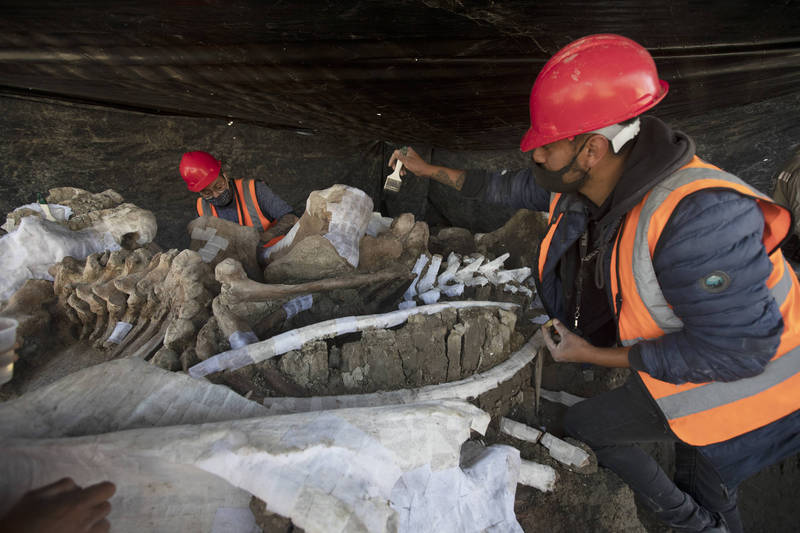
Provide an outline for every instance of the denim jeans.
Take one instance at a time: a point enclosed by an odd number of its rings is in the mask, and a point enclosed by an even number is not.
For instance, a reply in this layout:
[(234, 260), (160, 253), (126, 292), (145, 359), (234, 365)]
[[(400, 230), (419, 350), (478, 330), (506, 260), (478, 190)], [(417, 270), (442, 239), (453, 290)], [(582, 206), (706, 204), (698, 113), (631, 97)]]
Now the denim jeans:
[[(736, 500), (736, 487), (726, 486), (713, 464), (699, 449), (680, 442), (670, 429), (663, 416), (645, 390), (638, 377), (633, 375), (621, 387), (576, 404), (567, 411), (564, 423), (566, 431), (572, 436), (588, 444), (594, 451), (600, 465), (612, 470), (629, 485), (643, 504), (661, 520), (677, 531), (700, 532), (717, 525), (717, 515), (723, 515), (731, 532), (742, 532)], [(656, 461), (636, 444), (643, 442), (673, 442), (675, 446), (675, 480), (670, 479)]]

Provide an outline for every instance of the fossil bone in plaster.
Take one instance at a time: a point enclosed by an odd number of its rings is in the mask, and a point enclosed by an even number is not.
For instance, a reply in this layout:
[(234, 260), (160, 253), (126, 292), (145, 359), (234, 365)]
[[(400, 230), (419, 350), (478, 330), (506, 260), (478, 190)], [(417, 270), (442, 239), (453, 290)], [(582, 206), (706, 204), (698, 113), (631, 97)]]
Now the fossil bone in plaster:
[(535, 488), (543, 492), (553, 492), (557, 478), (557, 473), (552, 467), (534, 462), (525, 460), (521, 460), (518, 483)]
[(457, 301), (436, 304), (382, 314), (340, 318), (329, 320), (280, 334), (270, 339), (249, 345), (242, 348), (221, 353), (202, 362), (189, 369), (189, 373), (196, 378), (226, 369), (231, 370), (262, 361), (301, 347), (307, 341), (330, 337), (371, 328), (386, 329), (402, 323), (412, 314), (433, 314), (449, 308), (490, 307), (497, 307), (508, 310), (518, 308), (516, 304), (496, 302)]
[(459, 256), (453, 252), (451, 252), (448, 257), (447, 262), (447, 266), (445, 270), (437, 279), (437, 284), (441, 287), (445, 286), (449, 281), (453, 279), (461, 264), (461, 260)]
[(412, 270), (412, 273), (415, 277), (403, 296), (404, 300), (411, 300), (417, 293), (417, 284), (419, 281), (421, 273), (428, 261), (428, 256), (422, 253), (418, 258)]
[(484, 264), (478, 268), (478, 272), (486, 277), (490, 277), (489, 274), (495, 272), (500, 269), (506, 260), (510, 257), (510, 253), (505, 253), (490, 262)]
[(563, 440), (556, 437), (549, 433), (543, 432), (507, 418), (501, 418), (500, 431), (517, 439), (536, 444), (540, 444), (546, 448), (551, 456), (558, 461), (568, 466), (579, 468), (587, 466), (590, 462), (590, 458), (589, 454), (580, 448), (572, 445)]
[(467, 257), (463, 261), (468, 264), (456, 272), (454, 279), (461, 282), (466, 282), (472, 278), (478, 270), (483, 263), (485, 258), (481, 255), (472, 260), (471, 262), (467, 263)]
[(263, 281), (263, 273), (257, 261), (255, 251), (258, 246), (261, 234), (256, 227), (244, 226), (216, 217), (205, 216), (196, 218), (190, 222), (187, 228), (191, 238), (190, 249), (198, 251), (200, 257), (214, 269), (219, 262), (229, 257), (241, 262), (249, 278)]
[[(385, 531), (402, 516), (403, 503), (423, 495), (427, 486), (462, 486), (458, 479), (429, 479), (459, 468), (461, 444), (475, 431), (484, 433), (490, 419), (486, 413), (464, 402), (449, 401), (282, 416), (265, 416), (265, 409), (234, 394), (223, 387), (194, 381), (175, 373), (165, 372), (138, 361), (114, 361), (72, 374), (45, 389), (0, 406), (0, 420), (13, 431), (2, 444), (5, 452), (0, 460), (0, 508), (29, 489), (68, 474), (83, 486), (97, 479), (113, 478), (118, 486), (111, 519), (120, 530), (142, 531), (155, 521), (170, 531), (208, 531), (215, 510), (226, 502), (218, 496), (239, 487), (269, 503), (271, 510), (289, 517), (308, 531), (346, 530), (353, 522), (370, 524), (370, 530)], [(497, 480), (487, 492), (516, 484), (515, 476)], [(486, 462), (484, 468), (495, 471), (505, 462)], [(439, 506), (459, 513), (461, 506)], [(20, 463), (31, 467), (22, 473)], [(424, 482), (413, 491), (416, 481)], [(465, 512), (464, 519), (476, 518)]]
[[(107, 233), (111, 235), (117, 244), (133, 244), (144, 245), (152, 241), (156, 234), (157, 226), (155, 215), (150, 211), (140, 208), (132, 203), (125, 203), (112, 208), (89, 212), (85, 214), (76, 216), (68, 221), (68, 227), (74, 231), (78, 230), (91, 229), (101, 235)], [(133, 243), (125, 243), (128, 238), (132, 238)]]
[(19, 227), (10, 233), (0, 236), (0, 271), (4, 272), (0, 280), (0, 301), (8, 300), (14, 292), (22, 286), (27, 279), (51, 279), (48, 269), (65, 257), (70, 256), (82, 259), (93, 253), (105, 250), (118, 249), (120, 247), (109, 234), (99, 234), (91, 229), (72, 231), (58, 223), (27, 215), (21, 221)]
[(442, 292), (438, 289), (431, 289), (419, 295), (419, 298), (427, 305), (436, 303), (440, 298)]
[(426, 292), (433, 288), (435, 282), (442, 262), (442, 256), (437, 254), (432, 257), (432, 258), (424, 275), (420, 278), (417, 287), (417, 291), (421, 294)]
[[(250, 324), (250, 315), (247, 303), (280, 301), (296, 295), (304, 295), (338, 289), (376, 285), (405, 279), (409, 273), (400, 264), (377, 272), (362, 274), (352, 274), (293, 285), (281, 284), (263, 284), (249, 279), (239, 262), (230, 258), (218, 263), (214, 273), (221, 286), (220, 295), (214, 300), (213, 312), (223, 336), (229, 340), (234, 339), (236, 344), (255, 341), (276, 326), (290, 317), (292, 312), (297, 312), (292, 305), (286, 309), (275, 309), (253, 325)], [(378, 301), (383, 297), (377, 296)]]
[(507, 360), (484, 372), (457, 381), (411, 389), (405, 389), (365, 394), (331, 396), (301, 397), (290, 398), (286, 397), (269, 397), (264, 399), (264, 405), (274, 414), (336, 409), (350, 407), (364, 407), (417, 402), (422, 401), (446, 399), (469, 399), (476, 398), (512, 378), (533, 360), (544, 346), (543, 336), (538, 330), (522, 348), (510, 356)]
[(339, 255), (353, 267), (357, 267), (359, 262), (359, 241), (365, 234), (372, 216), (373, 202), (367, 194), (356, 188), (340, 184), (336, 184), (327, 189), (311, 192), (307, 198), (305, 211), (298, 221), (281, 241), (267, 250), (269, 261), (276, 261), (287, 254), (292, 247), (311, 235), (321, 235), (331, 243)]

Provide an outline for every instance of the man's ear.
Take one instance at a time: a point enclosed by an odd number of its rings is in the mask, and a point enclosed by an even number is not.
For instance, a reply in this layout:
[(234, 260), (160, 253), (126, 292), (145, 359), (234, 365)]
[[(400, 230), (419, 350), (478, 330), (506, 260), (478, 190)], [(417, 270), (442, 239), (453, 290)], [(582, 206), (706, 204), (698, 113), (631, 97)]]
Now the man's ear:
[(586, 165), (590, 168), (594, 166), (612, 151), (611, 145), (610, 141), (603, 136), (598, 134), (595, 134), (588, 140), (586, 153), (587, 155)]

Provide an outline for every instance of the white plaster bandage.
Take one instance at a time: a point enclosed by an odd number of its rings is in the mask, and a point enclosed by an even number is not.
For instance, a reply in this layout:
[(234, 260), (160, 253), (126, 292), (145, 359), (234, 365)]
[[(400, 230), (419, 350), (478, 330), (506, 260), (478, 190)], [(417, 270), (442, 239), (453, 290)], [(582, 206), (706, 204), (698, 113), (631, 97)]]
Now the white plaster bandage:
[(130, 331), (132, 329), (133, 325), (130, 323), (122, 321), (118, 321), (113, 331), (107, 340), (107, 341), (112, 343), (117, 344), (121, 343)]
[(282, 306), (286, 314), (286, 318), (288, 319), (303, 311), (310, 309), (313, 304), (313, 296), (310, 294), (297, 297), (287, 302)]

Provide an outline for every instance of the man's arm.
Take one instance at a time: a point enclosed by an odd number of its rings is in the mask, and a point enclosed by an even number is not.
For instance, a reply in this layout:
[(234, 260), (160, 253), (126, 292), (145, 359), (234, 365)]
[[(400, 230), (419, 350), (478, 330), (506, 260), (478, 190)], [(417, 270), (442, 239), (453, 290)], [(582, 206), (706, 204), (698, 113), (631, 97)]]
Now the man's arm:
[(269, 227), (266, 231), (262, 232), (260, 239), (263, 244), (265, 244), (276, 237), (281, 235), (285, 235), (299, 219), (292, 213), (287, 213)]
[(425, 161), (409, 146), (394, 151), (389, 161), (389, 167), (394, 168), (396, 161), (400, 160), (403, 164), (401, 175), (405, 174), (406, 169), (420, 177), (432, 179), (460, 191), (466, 198), (477, 199), (489, 203), (505, 205), (510, 207), (531, 209), (537, 211), (547, 211), (549, 207), (550, 193), (542, 188), (537, 186), (529, 169), (510, 171), (489, 172), (481, 170), (464, 170), (432, 165)]
[(407, 146), (394, 151), (390, 158), (388, 166), (395, 169), (396, 161), (400, 160), (403, 164), (400, 174), (404, 176), (407, 170), (420, 177), (431, 179), (460, 191), (464, 184), (466, 177), (466, 171), (440, 166), (432, 165), (424, 160), (413, 148)]
[(759, 374), (774, 355), (783, 331), (783, 320), (779, 309), (765, 283), (771, 271), (771, 263), (762, 242), (764, 223), (763, 214), (755, 201), (731, 191), (701, 191), (687, 197), (676, 209), (665, 229), (653, 257), (655, 271), (665, 298), (684, 325), (682, 329), (653, 340), (639, 342), (631, 348), (629, 359), (632, 367), (646, 372), (655, 378), (672, 383), (720, 381), (733, 381)]
[(773, 192), (773, 198), (780, 204), (787, 208), (792, 212), (794, 220), (794, 226), (793, 230), (795, 234), (800, 235), (800, 147), (794, 155), (782, 168), (775, 178), (775, 188)]

